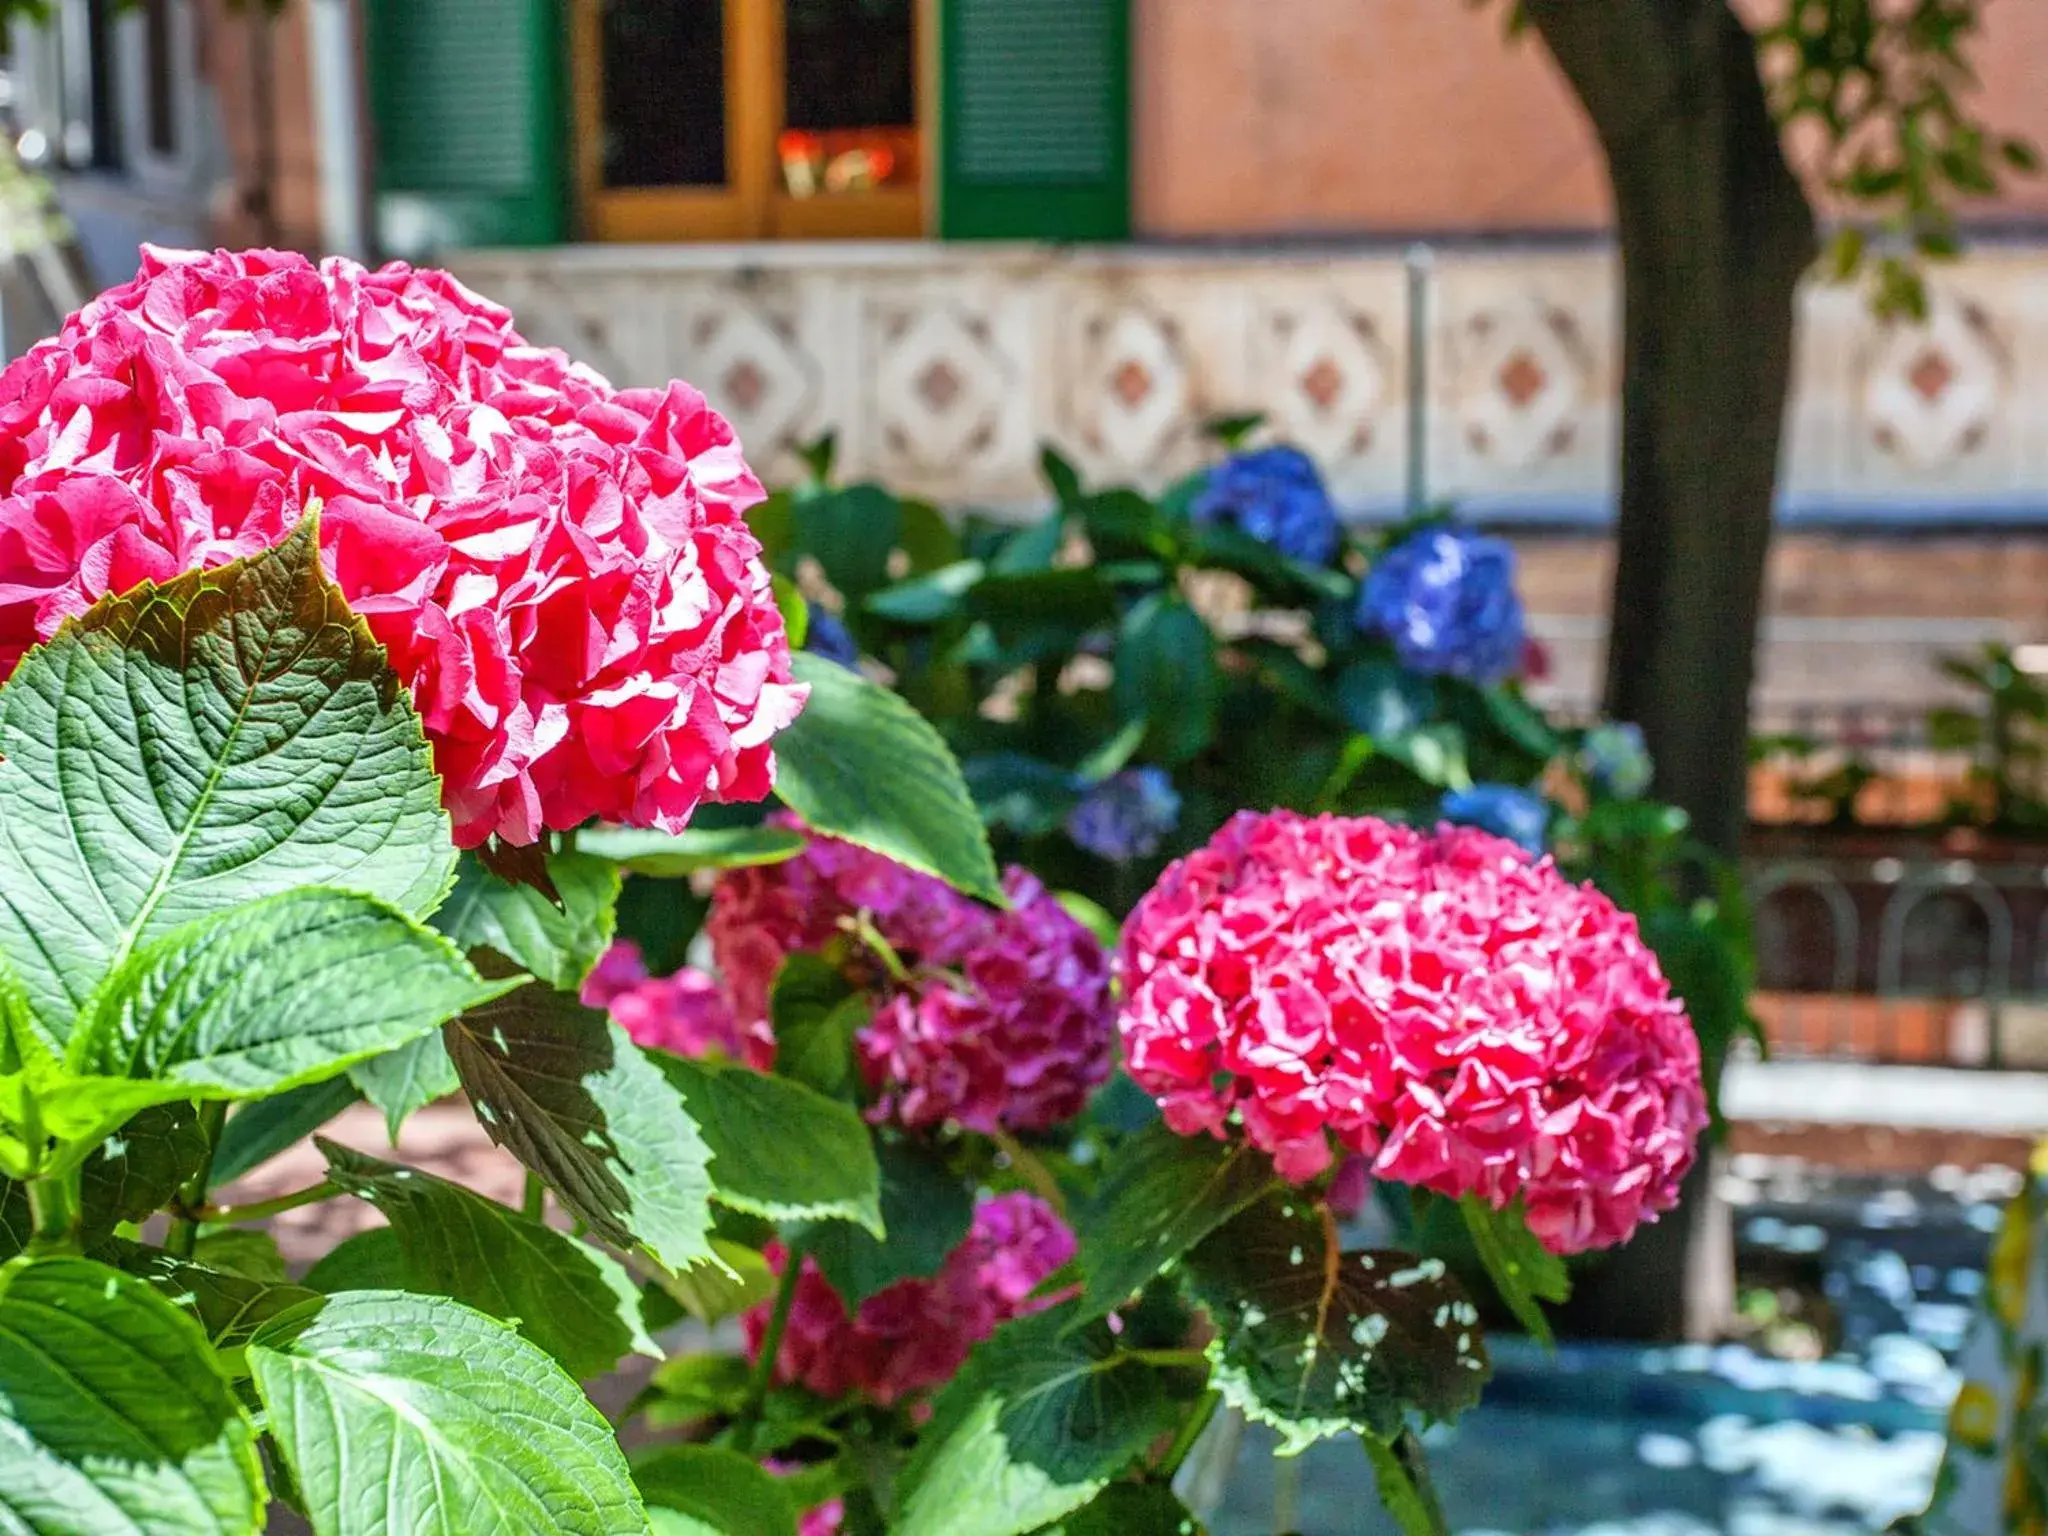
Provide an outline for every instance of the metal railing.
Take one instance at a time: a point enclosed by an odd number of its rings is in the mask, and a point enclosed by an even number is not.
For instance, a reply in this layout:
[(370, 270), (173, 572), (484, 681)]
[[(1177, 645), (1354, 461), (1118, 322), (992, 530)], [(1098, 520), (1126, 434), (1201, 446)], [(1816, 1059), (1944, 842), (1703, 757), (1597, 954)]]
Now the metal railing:
[(1759, 977), (1758, 1009), (1775, 1054), (1786, 1058), (1829, 1057), (1878, 1062), (2048, 1070), (2048, 840), (2028, 844), (1980, 839), (1974, 852), (1959, 854), (1936, 838), (1866, 833), (1826, 839), (1758, 833), (1748, 859)]

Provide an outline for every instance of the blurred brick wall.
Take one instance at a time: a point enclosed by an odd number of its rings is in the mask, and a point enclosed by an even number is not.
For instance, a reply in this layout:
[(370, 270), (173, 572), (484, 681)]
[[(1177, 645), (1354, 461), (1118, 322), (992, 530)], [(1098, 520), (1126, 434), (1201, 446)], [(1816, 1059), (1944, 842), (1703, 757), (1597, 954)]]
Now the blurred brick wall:
[[(1765, 638), (1760, 651), (1757, 705), (1765, 713), (1808, 706), (1886, 704), (1914, 708), (1950, 694), (1932, 665), (1940, 654), (1972, 650), (1981, 636), (2048, 643), (2048, 535), (1991, 533), (1913, 536), (1785, 532), (1775, 540), (1767, 573)], [(1604, 535), (1517, 535), (1522, 590), (1535, 628), (1553, 654), (1553, 674), (1544, 692), (1559, 702), (1577, 706), (1597, 697), (1604, 619), (1612, 593), (1613, 547)]]
[[(1137, 0), (1135, 49), (1136, 219), (1142, 232), (1159, 236), (1584, 231), (1606, 227), (1609, 199), (1594, 137), (1537, 37), (1502, 40), (1503, 0), (1475, 7), (1455, 0)], [(1986, 0), (1983, 31), (1972, 59), (1982, 82), (1983, 113), (1997, 127), (2048, 145), (2048, 0)], [(2026, 222), (2048, 219), (2048, 179), (2034, 177), (1979, 217)], [(1743, 9), (1779, 11), (1784, 0), (1755, 0)]]

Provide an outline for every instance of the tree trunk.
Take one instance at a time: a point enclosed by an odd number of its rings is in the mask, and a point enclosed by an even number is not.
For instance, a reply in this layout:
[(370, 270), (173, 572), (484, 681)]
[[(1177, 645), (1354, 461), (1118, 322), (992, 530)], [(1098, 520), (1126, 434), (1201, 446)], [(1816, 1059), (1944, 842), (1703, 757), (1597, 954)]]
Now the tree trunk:
[[(1642, 727), (1656, 766), (1656, 794), (1687, 811), (1698, 836), (1719, 854), (1736, 854), (1746, 818), (1748, 708), (1781, 430), (1791, 367), (1795, 289), (1818, 250), (1812, 209), (1786, 161), (1758, 70), (1754, 40), (1724, 0), (1524, 0), (1526, 11), (1591, 118), (1610, 167), (1625, 295), (1618, 544), (1606, 680), (1606, 711)], [(1589, 1280), (1586, 1315), (1620, 1336), (1669, 1338), (1709, 1332), (1725, 1286), (1696, 1261), (1709, 1201), (1697, 1197)], [(1702, 1171), (1687, 1193), (1705, 1196), (1710, 1181)]]

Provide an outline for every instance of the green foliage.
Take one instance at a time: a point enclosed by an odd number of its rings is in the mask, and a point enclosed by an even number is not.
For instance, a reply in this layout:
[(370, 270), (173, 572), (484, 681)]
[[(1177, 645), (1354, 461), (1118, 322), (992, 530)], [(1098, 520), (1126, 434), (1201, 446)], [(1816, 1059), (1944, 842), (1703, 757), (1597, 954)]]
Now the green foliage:
[(1408, 1412), (1449, 1419), (1476, 1402), (1489, 1370), (1476, 1312), (1439, 1261), (1385, 1250), (1343, 1253), (1332, 1221), (1297, 1191), (1268, 1195), (1217, 1230), (1183, 1261), (1189, 1291), (1209, 1312), (1218, 1333), (1210, 1348), (1219, 1388), (1248, 1415), (1279, 1430), (1286, 1455), (1330, 1436), (1350, 1432), (1388, 1439), (1402, 1431)]
[(1449, 1529), (1421, 1461), (1420, 1446), (1411, 1433), (1405, 1431), (1388, 1442), (1369, 1435), (1360, 1438), (1372, 1466), (1381, 1503), (1406, 1536), (1448, 1536)]
[(389, 1136), (395, 1145), (401, 1128), (412, 1113), (454, 1093), (460, 1086), (459, 1075), (439, 1033), (423, 1036), (398, 1049), (355, 1065), (349, 1072), (350, 1083), (384, 1115)]
[(655, 1536), (795, 1536), (799, 1513), (782, 1482), (753, 1461), (727, 1448), (704, 1445), (669, 1445), (635, 1463), (632, 1473), (653, 1517)]
[(240, 1351), (267, 1320), (315, 1296), (315, 1290), (277, 1278), (261, 1278), (178, 1258), (137, 1244), (115, 1239), (101, 1248), (102, 1257), (144, 1280), (198, 1323), (216, 1352), (216, 1359), (225, 1375), (245, 1374)]
[(1006, 1326), (975, 1351), (962, 1373), (939, 1397), (931, 1423), (903, 1476), (901, 1511), (893, 1536), (1022, 1536), (1089, 1503), (1156, 1439), (1172, 1430), (1182, 1409), (1173, 1374), (1115, 1349), (1110, 1333), (1098, 1324), (1077, 1330), (1067, 1309), (1056, 1309)]
[(1090, 1503), (1047, 1530), (1046, 1536), (1203, 1536), (1202, 1526), (1169, 1487), (1159, 1483), (1122, 1482), (1110, 1485)]
[(50, 1123), (87, 1104), (134, 1107), (155, 1100), (256, 1097), (308, 1085), (371, 1056), (409, 1043), (463, 1010), (502, 993), (517, 982), (483, 982), (447, 940), (373, 898), (312, 887), (277, 894), (186, 926), (136, 950), (105, 982), (72, 1030), (61, 1080), (53, 1079), (42, 1096)]
[(513, 884), (488, 871), (474, 853), (463, 856), (455, 887), (433, 922), (465, 952), (487, 947), (556, 990), (575, 991), (610, 943), (621, 879), (617, 862), (596, 850), (579, 849), (575, 852), (550, 854), (546, 860), (547, 876), (554, 889), (554, 898), (530, 885)]
[(1927, 299), (1919, 268), (1896, 249), (1869, 262), (1872, 234), (1887, 234), (1918, 258), (1943, 259), (1957, 255), (1956, 200), (1994, 196), (2009, 175), (2038, 171), (2039, 153), (2025, 140), (2001, 135), (1970, 111), (1977, 81), (1969, 56), (1981, 22), (1981, 0), (1919, 0), (1908, 6), (1876, 0), (1782, 0), (1782, 13), (1755, 30), (1765, 78), (1772, 90), (1774, 112), (1789, 127), (1817, 130), (1826, 188), (1838, 201), (1867, 214), (1868, 222), (1848, 223), (1834, 236), (1825, 267), (1838, 280), (1870, 269), (1873, 298), (1882, 313), (1925, 319)]
[(306, 885), (352, 890), (415, 917), (433, 909), (447, 889), (455, 858), (423, 734), (409, 699), (387, 670), (381, 650), (318, 566), (316, 517), (309, 514), (277, 550), (103, 602), (25, 658), (0, 693), (0, 808), (9, 834), (0, 841), (0, 945), (22, 982), (38, 1042), (60, 1055), (95, 988), (140, 950), (182, 927)]
[(640, 1322), (638, 1288), (615, 1259), (542, 1223), (424, 1172), (385, 1163), (324, 1141), (320, 1143), (333, 1183), (379, 1210), (397, 1240), (384, 1254), (397, 1262), (382, 1278), (390, 1287), (448, 1297), (509, 1323), (579, 1380), (609, 1372), (628, 1351), (660, 1356)]
[(610, 862), (630, 873), (673, 878), (710, 870), (767, 865), (787, 860), (801, 850), (805, 841), (799, 832), (767, 826), (688, 830), (674, 835), (648, 829), (600, 827), (578, 834), (577, 852)]
[[(882, 972), (915, 987), (936, 973), (848, 924), (774, 979), (774, 1071), (645, 1051), (575, 995), (629, 910), (665, 909), (658, 953), (679, 960), (704, 907), (702, 875), (792, 858), (804, 840), (744, 807), (712, 808), (683, 834), (599, 826), (455, 858), (419, 724), (383, 657), (321, 573), (312, 523), (272, 554), (106, 602), (25, 661), (0, 703), (0, 1172), (0, 1354), (0, 1427), (33, 1454), (0, 1464), (0, 1513), (40, 1530), (254, 1531), (268, 1495), (304, 1513), (319, 1536), (549, 1531), (792, 1536), (802, 1510), (837, 1497), (862, 1536), (1079, 1536), (1195, 1530), (1167, 1485), (1219, 1397), (1279, 1426), (1290, 1448), (1343, 1429), (1376, 1436), (1407, 1472), (1405, 1422), (1465, 1407), (1486, 1372), (1465, 1301), (1429, 1259), (1340, 1253), (1318, 1190), (1281, 1186), (1263, 1154), (1169, 1131), (1126, 1079), (1065, 1138), (870, 1126), (856, 1046)], [(839, 611), (897, 691), (808, 655), (795, 662), (811, 704), (778, 742), (780, 799), (804, 821), (1000, 903), (996, 850), (1023, 858), (1107, 944), (1147, 873), (1249, 802), (1412, 814), (1474, 776), (1527, 784), (1576, 749), (1514, 690), (1414, 680), (1351, 622), (1364, 547), (1318, 571), (1184, 516), (1188, 492), (1089, 491), (1049, 455), (1060, 511), (1032, 525), (949, 529), (932, 509), (871, 487), (831, 488), (823, 449), (815, 482), (756, 509), (754, 521), (793, 611), (799, 584)], [(1079, 1257), (1042, 1285), (1039, 1310), (981, 1340), (951, 1383), (889, 1402), (824, 1397), (724, 1354), (665, 1361), (635, 1409), (651, 1429), (688, 1433), (633, 1465), (579, 1387), (685, 1316), (713, 1323), (760, 1304), (779, 1339), (802, 1264), (768, 1265), (771, 1243), (814, 1265), (849, 1307), (942, 1271), (971, 1230), (977, 1194), (1022, 1189), (1074, 1214)], [(389, 1125), (460, 1089), (488, 1135), (534, 1175), (518, 1211), (436, 1176), (322, 1141), (326, 1179), (242, 1206), (219, 1191), (366, 1097)], [(1563, 824), (1567, 852), (1637, 903), (1652, 939), (1717, 957), (1725, 919), (1676, 897), (1683, 823), (1593, 797)], [(1066, 833), (1075, 806), (1126, 768), (1170, 769), (1185, 810), (1156, 851), (1121, 863), (1083, 852)], [(264, 1218), (344, 1198), (383, 1216), (291, 1280)], [(1475, 1231), (1513, 1305), (1552, 1291), (1519, 1223)], [(86, 1381), (92, 1401), (11, 1389), (10, 1371)], [(1424, 1495), (1382, 1479), (1404, 1521)], [(161, 1246), (134, 1240), (157, 1212), (171, 1218)], [(254, 1452), (259, 1426), (274, 1446), (268, 1488)]]
[[(390, 1291), (363, 1291), (316, 1298), (266, 1321), (247, 1346), (248, 1361), (274, 1438), (317, 1536), (514, 1536), (546, 1530), (569, 1536), (643, 1536), (648, 1521), (610, 1427), (560, 1367), (504, 1324), (453, 1301)], [(360, 1468), (404, 1468), (367, 1499)]]
[(737, 1066), (657, 1054), (652, 1058), (678, 1094), (711, 1152), (712, 1197), (734, 1209), (777, 1221), (833, 1219), (858, 1223), (878, 1239), (885, 1236), (880, 1205), (880, 1174), (867, 1126), (854, 1109), (796, 1081)]
[(155, 1536), (251, 1536), (261, 1528), (264, 1499), (254, 1428), (233, 1395), (199, 1326), (140, 1279), (84, 1258), (52, 1256), (0, 1272), (0, 1443), (0, 1524), (22, 1531), (58, 1533), (140, 1532)]
[(320, 1128), (362, 1097), (349, 1080), (337, 1078), (241, 1105), (228, 1117), (213, 1155), (209, 1182), (213, 1187), (231, 1183)]
[(1276, 1176), (1266, 1156), (1243, 1142), (1228, 1146), (1205, 1137), (1183, 1137), (1157, 1121), (1119, 1145), (1113, 1165), (1091, 1202), (1078, 1213), (1076, 1224), (1086, 1284), (1080, 1315), (1093, 1319), (1120, 1305), (1154, 1276), (1275, 1185)]
[(854, 1036), (871, 1015), (871, 1001), (844, 979), (839, 969), (817, 955), (801, 952), (790, 955), (778, 972), (772, 988), (770, 1014), (776, 1042), (776, 1072), (831, 1098), (852, 1101), (859, 1087), (853, 1054)]
[(935, 1275), (947, 1256), (967, 1235), (973, 1216), (972, 1192), (930, 1150), (909, 1142), (885, 1142), (877, 1151), (880, 1176), (879, 1206), (886, 1241), (871, 1229), (841, 1221), (811, 1223), (799, 1230), (796, 1241), (850, 1308), (899, 1280)]
[(952, 755), (933, 728), (899, 698), (847, 669), (809, 655), (794, 658), (798, 678), (812, 688), (804, 714), (778, 738), (778, 794), (811, 828), (881, 852), (913, 868), (941, 877), (969, 894), (1000, 904), (1003, 900), (991, 852)]
[(1184, 762), (1201, 752), (1214, 736), (1220, 690), (1211, 635), (1207, 625), (1183, 600), (1161, 593), (1139, 602), (1124, 620), (1115, 692), (1116, 706), (1122, 720), (1147, 720), (1146, 748), (1160, 761), (1170, 765)]
[(444, 1037), (460, 1078), (489, 1137), (540, 1176), (596, 1239), (621, 1249), (643, 1248), (658, 1264), (675, 1271), (709, 1259), (710, 1149), (662, 1075), (617, 1025), (566, 995), (529, 984), (449, 1024)]
[(1532, 1336), (1547, 1346), (1552, 1343), (1552, 1333), (1539, 1302), (1563, 1303), (1570, 1295), (1570, 1278), (1562, 1261), (1546, 1249), (1529, 1229), (1519, 1197), (1508, 1209), (1497, 1211), (1478, 1196), (1468, 1196), (1459, 1201), (1460, 1210), (1484, 1268), (1504, 1302)]

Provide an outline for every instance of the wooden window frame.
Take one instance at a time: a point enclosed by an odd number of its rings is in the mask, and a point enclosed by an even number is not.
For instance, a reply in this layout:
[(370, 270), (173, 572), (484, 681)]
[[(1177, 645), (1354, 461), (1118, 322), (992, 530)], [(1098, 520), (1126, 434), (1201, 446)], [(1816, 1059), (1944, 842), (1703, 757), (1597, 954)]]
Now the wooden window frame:
[(587, 238), (604, 242), (748, 241), (770, 239), (917, 239), (933, 228), (935, 27), (932, 0), (917, 0), (914, 7), (915, 103), (920, 151), (920, 178), (917, 186), (799, 198), (786, 193), (780, 182), (775, 146), (784, 118), (784, 0), (724, 0), (727, 182), (716, 187), (605, 188), (600, 157), (602, 128), (601, 0), (573, 0), (570, 14), (575, 168), (581, 227)]

